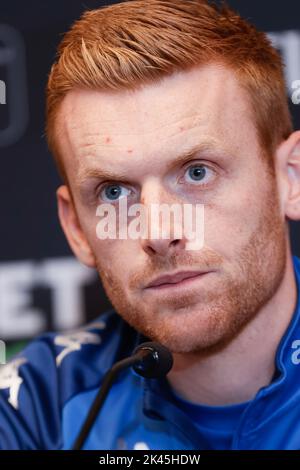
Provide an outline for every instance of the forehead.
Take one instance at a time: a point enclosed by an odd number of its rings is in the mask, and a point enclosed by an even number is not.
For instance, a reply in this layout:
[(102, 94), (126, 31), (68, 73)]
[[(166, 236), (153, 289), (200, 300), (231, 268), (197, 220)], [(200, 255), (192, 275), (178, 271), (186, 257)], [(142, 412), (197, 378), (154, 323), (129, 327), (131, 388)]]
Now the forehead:
[(191, 70), (187, 72), (180, 72), (165, 78), (159, 83), (147, 85), (136, 91), (109, 92), (89, 90), (73, 90), (69, 92), (62, 103), (57, 122), (58, 138), (67, 171), (72, 178), (76, 178), (76, 174), (89, 165), (118, 163), (134, 161), (135, 163), (154, 162), (177, 154), (179, 150), (184, 150), (187, 143), (193, 145), (210, 140), (232, 151), (238, 151), (241, 145), (246, 146), (255, 142), (257, 138), (247, 95), (232, 71), (223, 66), (215, 64)]

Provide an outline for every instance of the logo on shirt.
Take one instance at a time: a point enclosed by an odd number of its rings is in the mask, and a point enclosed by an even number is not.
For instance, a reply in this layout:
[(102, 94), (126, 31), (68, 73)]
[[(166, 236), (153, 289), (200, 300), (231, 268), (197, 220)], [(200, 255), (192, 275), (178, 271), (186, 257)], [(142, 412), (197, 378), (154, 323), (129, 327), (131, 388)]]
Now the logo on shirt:
[(292, 355), (291, 359), (293, 364), (295, 365), (299, 365), (300, 363), (300, 340), (295, 340), (292, 344), (292, 349), (296, 349), (295, 350)]
[(9, 389), (9, 396), (8, 401), (17, 411), (18, 407), (18, 402), (19, 390), (21, 385), (23, 381), (19, 374), (19, 370), (20, 366), (27, 362), (27, 358), (16, 358), (9, 363), (4, 366), (0, 368), (0, 389)]
[(136, 442), (138, 443), (134, 444), (133, 450), (150, 450), (150, 449), (146, 443), (144, 442)]
[[(88, 331), (81, 330), (79, 331), (63, 335), (59, 335), (54, 338), (54, 344), (58, 346), (62, 346), (64, 349), (57, 355), (56, 360), (56, 364), (58, 368), (66, 356), (73, 352), (81, 350), (82, 345), (93, 344), (101, 344), (101, 339), (99, 335), (95, 333)], [(104, 322), (99, 322), (88, 327), (90, 328), (96, 328), (101, 330), (105, 329), (106, 326)]]

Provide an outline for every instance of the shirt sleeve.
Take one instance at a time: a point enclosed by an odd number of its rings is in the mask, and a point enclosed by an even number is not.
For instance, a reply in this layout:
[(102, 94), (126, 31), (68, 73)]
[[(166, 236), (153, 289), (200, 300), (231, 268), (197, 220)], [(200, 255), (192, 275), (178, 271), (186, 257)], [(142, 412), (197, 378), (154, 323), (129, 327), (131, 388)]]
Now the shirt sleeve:
[(33, 342), (19, 354), (8, 363), (0, 366), (0, 450), (58, 449), (61, 447), (61, 414), (58, 393), (58, 377), (55, 356), (50, 339), (39, 340)]

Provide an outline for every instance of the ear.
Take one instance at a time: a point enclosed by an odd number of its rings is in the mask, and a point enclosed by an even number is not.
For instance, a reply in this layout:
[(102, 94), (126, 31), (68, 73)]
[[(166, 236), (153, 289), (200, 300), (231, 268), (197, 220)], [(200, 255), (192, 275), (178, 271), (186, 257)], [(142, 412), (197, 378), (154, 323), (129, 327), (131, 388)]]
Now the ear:
[(76, 257), (85, 265), (92, 268), (96, 267), (95, 258), (88, 242), (83, 231), (82, 231), (78, 217), (70, 191), (66, 185), (62, 185), (57, 190), (56, 194), (57, 196), (58, 212), (60, 223), (71, 248)]
[(292, 220), (300, 220), (300, 131), (296, 131), (291, 134), (288, 139), (283, 142), (278, 148), (276, 154), (277, 171), (280, 183), (280, 193), (282, 201), (284, 213), (285, 213), (286, 217)]

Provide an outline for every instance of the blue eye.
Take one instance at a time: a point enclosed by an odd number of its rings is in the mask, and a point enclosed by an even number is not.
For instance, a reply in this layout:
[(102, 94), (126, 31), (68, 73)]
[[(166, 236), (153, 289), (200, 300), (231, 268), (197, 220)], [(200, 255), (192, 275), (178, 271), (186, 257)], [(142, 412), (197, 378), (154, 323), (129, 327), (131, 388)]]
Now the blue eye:
[[(111, 184), (106, 186), (101, 190), (99, 196), (100, 194), (101, 199), (105, 201), (106, 202), (112, 202), (117, 201), (122, 197), (129, 196), (127, 195), (131, 192), (129, 190), (117, 184)], [(126, 194), (122, 194), (122, 190), (128, 191), (127, 192)]]
[[(188, 169), (185, 174), (187, 174), (191, 178), (192, 182), (202, 182), (203, 180), (207, 180), (207, 176), (211, 174), (215, 173), (208, 167), (207, 166), (198, 164), (199, 165), (194, 165), (188, 168)], [(211, 179), (209, 178), (208, 178), (209, 181)], [(206, 182), (203, 183), (206, 184)]]

